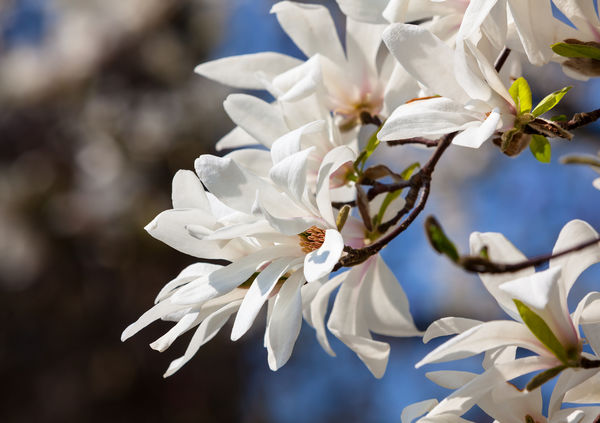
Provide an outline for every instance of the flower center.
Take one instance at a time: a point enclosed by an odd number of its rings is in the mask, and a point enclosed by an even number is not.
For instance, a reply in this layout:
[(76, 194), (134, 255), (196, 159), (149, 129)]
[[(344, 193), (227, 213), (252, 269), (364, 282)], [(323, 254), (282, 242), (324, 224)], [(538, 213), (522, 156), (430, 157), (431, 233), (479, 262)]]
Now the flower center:
[(325, 238), (325, 230), (317, 227), (313, 226), (298, 235), (300, 239), (299, 245), (304, 253), (309, 253), (318, 249), (322, 246)]

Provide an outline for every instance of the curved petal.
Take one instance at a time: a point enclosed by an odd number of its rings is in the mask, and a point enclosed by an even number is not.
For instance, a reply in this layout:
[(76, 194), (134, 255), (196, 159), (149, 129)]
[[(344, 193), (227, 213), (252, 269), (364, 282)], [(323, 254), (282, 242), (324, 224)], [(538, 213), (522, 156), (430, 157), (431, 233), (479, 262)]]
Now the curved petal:
[(483, 323), (482, 321), (472, 319), (453, 317), (446, 317), (433, 322), (427, 329), (423, 337), (423, 342), (427, 343), (432, 339), (442, 336), (445, 336), (462, 333)]
[[(336, 356), (328, 341), (324, 321), (331, 293), (346, 279), (349, 271), (347, 271), (335, 276), (320, 287), (310, 305), (311, 325), (315, 328), (317, 339), (324, 350), (331, 356)], [(316, 285), (316, 281), (308, 285)]]
[(455, 137), (452, 142), (455, 145), (473, 148), (478, 148), (494, 134), (500, 122), (501, 116), (497, 110), (493, 110), (489, 115), (480, 125), (471, 127), (466, 129)]
[(404, 408), (401, 414), (401, 423), (412, 423), (416, 418), (421, 416), (429, 411), (437, 405), (438, 401), (435, 399), (426, 400), (412, 404), (411, 404)]
[(229, 149), (233, 149), (241, 147), (248, 146), (260, 145), (259, 141), (247, 133), (245, 130), (238, 126), (237, 126), (224, 136), (216, 143), (215, 148), (217, 151), (221, 151)]
[(307, 254), (304, 259), (304, 274), (307, 282), (312, 282), (328, 275), (337, 263), (342, 254), (344, 246), (344, 241), (342, 236), (336, 229), (329, 229), (325, 231), (325, 238), (323, 243), (320, 248)]
[(302, 309), (301, 288), (304, 281), (302, 272), (298, 271), (290, 276), (288, 280), (284, 283), (276, 297), (268, 322), (266, 330), (266, 344), (268, 352), (268, 361), (270, 369), (274, 371), (279, 369), (287, 362), (291, 355), (294, 344), (299, 334), (302, 321)]
[(249, 54), (223, 58), (198, 65), (195, 69), (196, 73), (226, 85), (238, 88), (249, 89), (264, 89), (264, 86), (256, 75), (259, 71), (264, 74), (270, 79), (302, 63), (300, 60), (280, 53), (270, 52), (260, 52), (262, 53)]
[(211, 212), (210, 204), (205, 191), (197, 176), (191, 170), (179, 170), (174, 176), (172, 184), (172, 198), (173, 208), (194, 208), (202, 210), (208, 213)]
[(172, 294), (174, 290), (194, 280), (207, 275), (224, 266), (207, 263), (195, 263), (189, 266), (188, 266), (178, 274), (176, 278), (167, 283), (161, 290), (155, 300), (155, 304), (164, 299)]

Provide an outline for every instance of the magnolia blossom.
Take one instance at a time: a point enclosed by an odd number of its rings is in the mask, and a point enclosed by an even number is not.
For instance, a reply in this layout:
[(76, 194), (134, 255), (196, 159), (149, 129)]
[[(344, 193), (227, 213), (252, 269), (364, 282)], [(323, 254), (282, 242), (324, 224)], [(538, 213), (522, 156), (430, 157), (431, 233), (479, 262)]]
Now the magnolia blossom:
[[(536, 273), (533, 267), (522, 270), (518, 274), (480, 275), (485, 286), (501, 307), (514, 321), (501, 320), (482, 323), (472, 319), (445, 318), (433, 323), (424, 334), (424, 343), (435, 337), (456, 333), (460, 333), (425, 356), (416, 366), (468, 357), (485, 351), (500, 350), (510, 347), (520, 347), (535, 352), (535, 356), (514, 360), (503, 361), (490, 366), (484, 373), (467, 384), (434, 408), (433, 413), (458, 412), (462, 413), (472, 406), (475, 393), (490, 389), (490, 380), (497, 378), (508, 380), (535, 371), (564, 366), (575, 366), (582, 354), (582, 341), (577, 328), (583, 314), (589, 313), (588, 341), (596, 352), (600, 347), (597, 343), (599, 326), (594, 324), (596, 317), (597, 303), (590, 300), (596, 298), (597, 294), (590, 294), (581, 301), (573, 316), (568, 313), (567, 296), (577, 277), (589, 266), (600, 261), (600, 246), (594, 245), (576, 255), (566, 255), (552, 260), (549, 269)], [(499, 233), (474, 233), (471, 238), (472, 253), (477, 255), (483, 246), (487, 246), (490, 259), (499, 262), (507, 263), (524, 261), (525, 257)], [(586, 223), (577, 220), (567, 223), (560, 234), (553, 252), (562, 251), (586, 241), (598, 238), (598, 234)], [(552, 334), (539, 338), (540, 332), (533, 333), (528, 325), (522, 319), (523, 305), (542, 319)], [(569, 371), (585, 376), (584, 381), (596, 374), (599, 369), (585, 370), (574, 368)]]
[[(360, 114), (365, 111), (371, 115), (387, 114), (403, 101), (413, 97), (418, 90), (414, 81), (395, 65), (393, 58), (388, 57), (378, 66), (377, 57), (381, 44), (381, 34), (386, 26), (359, 22), (348, 17), (346, 25), (346, 50), (341, 46), (332, 17), (326, 7), (316, 5), (284, 1), (274, 5), (272, 9), (283, 29), (310, 60), (303, 62), (283, 54), (268, 52), (225, 58), (199, 65), (195, 72), (230, 86), (248, 89), (266, 89), (277, 99), (281, 108), (293, 108), (294, 112), (287, 115), (302, 115), (312, 94), (316, 93), (317, 97), (310, 100), (310, 108), (319, 108), (321, 103), (337, 117), (340, 128), (347, 130), (359, 123)], [(293, 105), (300, 101), (305, 101), (300, 105)]]
[(402, 66), (421, 83), (426, 87), (429, 96), (412, 101), (397, 108), (386, 122), (378, 135), (379, 140), (385, 141), (422, 136), (432, 138), (457, 131), (461, 131), (453, 140), (453, 144), (477, 148), (498, 130), (502, 131), (513, 127), (516, 113), (516, 108), (513, 100), (491, 64), (479, 54), (474, 45), (470, 50), (471, 58), (480, 66), (469, 73), (470, 79), (459, 78), (456, 74), (448, 71), (448, 65), (454, 63), (454, 51), (438, 38), (426, 29), (413, 25), (397, 24), (389, 27), (383, 35), (385, 43)]

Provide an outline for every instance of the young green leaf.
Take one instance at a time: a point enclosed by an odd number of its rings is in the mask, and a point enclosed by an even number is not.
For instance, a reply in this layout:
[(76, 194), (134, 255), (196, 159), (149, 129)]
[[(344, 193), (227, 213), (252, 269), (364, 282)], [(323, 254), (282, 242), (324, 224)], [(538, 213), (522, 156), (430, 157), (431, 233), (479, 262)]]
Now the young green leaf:
[(453, 243), (449, 239), (444, 232), (440, 224), (433, 216), (428, 216), (425, 222), (425, 227), (427, 236), (432, 246), (438, 253), (446, 255), (454, 262), (458, 262), (460, 258), (458, 251)]
[(591, 45), (581, 44), (576, 44), (560, 42), (551, 46), (552, 50), (557, 54), (564, 57), (575, 58), (588, 58), (598, 60), (600, 60), (600, 49), (596, 47)]
[(556, 376), (564, 370), (568, 366), (562, 365), (552, 368), (538, 374), (534, 377), (531, 380), (526, 386), (527, 391), (531, 391), (537, 388)]
[(561, 122), (568, 121), (568, 119), (566, 115), (562, 114), (560, 115), (554, 116), (549, 120), (556, 122)]
[(548, 348), (560, 361), (566, 364), (568, 360), (568, 354), (564, 347), (556, 337), (544, 320), (526, 305), (522, 302), (514, 298), (513, 300), (523, 321), (530, 330), (542, 344)]
[(386, 196), (383, 201), (381, 205), (380, 209), (378, 213), (374, 218), (374, 227), (379, 226), (382, 222), (386, 211), (389, 205), (402, 193), (403, 189), (400, 189), (386, 194)]
[(420, 167), (420, 163), (418, 162), (414, 162), (405, 169), (404, 169), (400, 175), (404, 180), (408, 180), (412, 175), (415, 169), (419, 168)]
[(539, 161), (543, 163), (549, 163), (551, 159), (551, 148), (550, 144), (548, 140), (545, 136), (536, 134), (532, 136), (529, 146), (532, 153), (535, 158)]
[(536, 117), (541, 115), (547, 112), (556, 106), (568, 91), (573, 87), (567, 86), (546, 96), (543, 100), (541, 100), (531, 113)]
[(532, 99), (531, 90), (528, 83), (523, 77), (519, 77), (511, 86), (509, 92), (515, 103), (517, 107), (518, 114), (530, 113), (532, 104)]

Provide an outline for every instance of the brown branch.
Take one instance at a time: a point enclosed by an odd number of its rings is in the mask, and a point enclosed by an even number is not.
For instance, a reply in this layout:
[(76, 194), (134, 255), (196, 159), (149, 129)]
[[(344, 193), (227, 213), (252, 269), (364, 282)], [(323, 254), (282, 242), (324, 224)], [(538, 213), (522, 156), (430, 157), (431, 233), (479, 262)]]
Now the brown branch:
[(593, 122), (600, 119), (600, 108), (589, 112), (576, 113), (569, 121), (565, 122), (557, 122), (563, 129), (570, 130), (575, 129)]
[(402, 139), (398, 140), (386, 141), (386, 144), (390, 146), (395, 146), (411, 144), (416, 144), (423, 145), (427, 147), (437, 147), (440, 140), (431, 140), (426, 138), (420, 137), (414, 137), (412, 138)]
[[(354, 266), (363, 262), (373, 255), (376, 254), (401, 233), (407, 229), (424, 209), (430, 192), (431, 176), (442, 155), (450, 145), (457, 134), (457, 132), (445, 135), (439, 139), (438, 146), (436, 150), (430, 159), (421, 170), (407, 181), (411, 187), (406, 199), (406, 204), (393, 219), (379, 226), (378, 230), (386, 229), (394, 225), (410, 210), (412, 210), (405, 220), (392, 231), (375, 242), (361, 249), (345, 248), (347, 254), (340, 259), (334, 270), (344, 267)], [(419, 195), (422, 189), (422, 194), (419, 200)]]
[(596, 238), (557, 253), (553, 253), (543, 255), (517, 263), (495, 263), (485, 258), (481, 257), (468, 256), (460, 258), (458, 264), (468, 272), (497, 274), (502, 273), (510, 273), (519, 271), (532, 266), (538, 266), (547, 262), (552, 259), (576, 252), (599, 243), (600, 239)]

